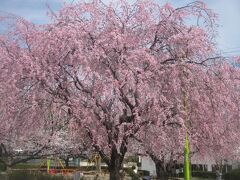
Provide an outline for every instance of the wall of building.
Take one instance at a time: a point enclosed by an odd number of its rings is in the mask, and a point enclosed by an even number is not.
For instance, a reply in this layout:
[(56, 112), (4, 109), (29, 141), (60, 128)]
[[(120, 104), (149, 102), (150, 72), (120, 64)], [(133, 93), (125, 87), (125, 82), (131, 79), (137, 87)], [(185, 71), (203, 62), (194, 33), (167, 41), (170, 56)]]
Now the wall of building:
[(141, 170), (146, 170), (150, 172), (150, 175), (155, 176), (156, 176), (156, 170), (154, 162), (151, 160), (152, 159), (146, 156), (141, 156), (140, 159), (141, 166)]

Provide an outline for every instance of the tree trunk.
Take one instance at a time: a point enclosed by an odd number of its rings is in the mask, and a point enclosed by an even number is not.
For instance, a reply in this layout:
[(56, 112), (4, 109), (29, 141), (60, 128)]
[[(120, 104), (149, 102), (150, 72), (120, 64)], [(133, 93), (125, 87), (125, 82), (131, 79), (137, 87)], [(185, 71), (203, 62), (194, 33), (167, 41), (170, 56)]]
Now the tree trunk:
[(168, 175), (167, 168), (165, 167), (163, 162), (159, 160), (155, 160), (154, 163), (155, 161), (155, 165), (157, 177), (158, 180), (166, 180), (168, 179)]
[(122, 141), (119, 151), (118, 150), (115, 144), (113, 142), (112, 144), (110, 157), (108, 156), (101, 150), (96, 146), (98, 150), (98, 152), (104, 162), (108, 165), (109, 177), (110, 180), (121, 180), (123, 179), (123, 175), (122, 168), (123, 160), (127, 151), (127, 146), (128, 142), (127, 141), (128, 136), (125, 136)]
[(121, 180), (123, 179), (122, 175), (124, 174), (120, 171), (122, 171), (122, 165), (125, 154), (127, 150), (126, 146), (123, 143), (120, 149), (120, 151), (119, 153), (115, 145), (114, 144), (111, 150), (111, 154), (109, 158), (101, 151), (99, 151), (99, 153), (103, 161), (105, 161), (108, 166), (108, 170), (110, 175), (109, 178), (111, 180)]
[(110, 163), (108, 167), (108, 168), (110, 175), (110, 180), (121, 180), (121, 175), (120, 170), (122, 170), (122, 165), (123, 159), (124, 157), (118, 153), (116, 149), (114, 147), (112, 150), (111, 156)]
[(64, 158), (65, 166), (67, 169), (69, 166), (69, 160), (68, 156), (65, 160)]
[(120, 167), (115, 167), (117, 166), (113, 167), (109, 167), (109, 170), (110, 178), (108, 179), (113, 180), (121, 180), (121, 178)]

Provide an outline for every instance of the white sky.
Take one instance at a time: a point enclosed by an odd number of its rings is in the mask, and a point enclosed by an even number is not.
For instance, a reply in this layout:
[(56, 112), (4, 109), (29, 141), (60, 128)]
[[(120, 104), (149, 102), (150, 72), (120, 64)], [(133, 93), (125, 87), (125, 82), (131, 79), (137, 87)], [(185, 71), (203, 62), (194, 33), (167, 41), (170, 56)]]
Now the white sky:
[[(227, 56), (234, 55), (240, 55), (240, 0), (202, 0), (219, 15), (219, 36), (217, 40), (218, 46), (223, 53)], [(4, 12), (16, 14), (21, 16), (29, 20), (39, 24), (45, 23), (48, 21), (46, 16), (47, 8), (46, 3), (48, 3), (53, 10), (57, 10), (61, 7), (61, 3), (64, 0), (0, 0), (0, 13)], [(193, 2), (193, 0), (155, 0), (162, 4), (168, 2), (175, 6), (175, 7), (179, 7), (184, 5), (190, 2)], [(70, 2), (73, 0), (66, 0)]]

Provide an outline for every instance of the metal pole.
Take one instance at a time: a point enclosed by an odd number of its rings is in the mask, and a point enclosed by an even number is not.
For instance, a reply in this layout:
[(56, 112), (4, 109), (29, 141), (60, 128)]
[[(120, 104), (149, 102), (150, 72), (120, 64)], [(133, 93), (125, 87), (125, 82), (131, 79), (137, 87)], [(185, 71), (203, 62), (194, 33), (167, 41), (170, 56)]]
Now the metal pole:
[[(190, 152), (189, 146), (188, 129), (189, 123), (188, 104), (188, 98), (184, 83), (183, 78), (182, 81), (182, 87), (184, 99), (183, 104), (185, 113), (186, 113), (185, 121), (186, 133), (185, 141), (184, 152), (184, 180), (189, 180), (191, 179), (190, 164), (189, 152)], [(184, 66), (183, 73), (185, 76), (186, 71)]]
[(190, 180), (190, 167), (189, 152), (189, 143), (188, 136), (188, 132), (186, 132), (186, 137), (184, 151), (184, 180)]

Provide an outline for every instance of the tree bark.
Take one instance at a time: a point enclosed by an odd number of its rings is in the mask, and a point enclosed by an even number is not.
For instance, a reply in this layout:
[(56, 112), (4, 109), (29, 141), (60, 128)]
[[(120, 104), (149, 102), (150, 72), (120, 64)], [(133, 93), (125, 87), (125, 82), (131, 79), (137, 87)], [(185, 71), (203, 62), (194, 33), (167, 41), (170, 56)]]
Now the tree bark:
[(162, 161), (158, 160), (153, 161), (155, 162), (155, 165), (157, 177), (158, 180), (167, 180), (168, 178), (168, 173), (167, 169)]
[(67, 169), (69, 166), (69, 158), (68, 156), (65, 160), (64, 158), (65, 166)]
[(127, 151), (127, 149), (123, 142), (120, 148), (120, 152), (119, 153), (115, 145), (112, 146), (111, 151), (110, 157), (105, 155), (103, 151), (99, 150), (98, 149), (99, 154), (104, 162), (108, 165), (109, 177), (110, 180), (121, 180), (123, 179), (122, 175), (123, 175), (121, 171), (122, 169), (123, 160), (125, 155)]
[(116, 148), (112, 148), (112, 150), (110, 162), (108, 166), (108, 168), (110, 176), (110, 180), (121, 180), (121, 175), (120, 170), (122, 170), (122, 166), (124, 155), (122, 155), (118, 153)]
[(109, 167), (109, 172), (110, 176), (109, 179), (112, 180), (121, 180), (121, 178), (120, 167), (115, 166), (113, 167)]

